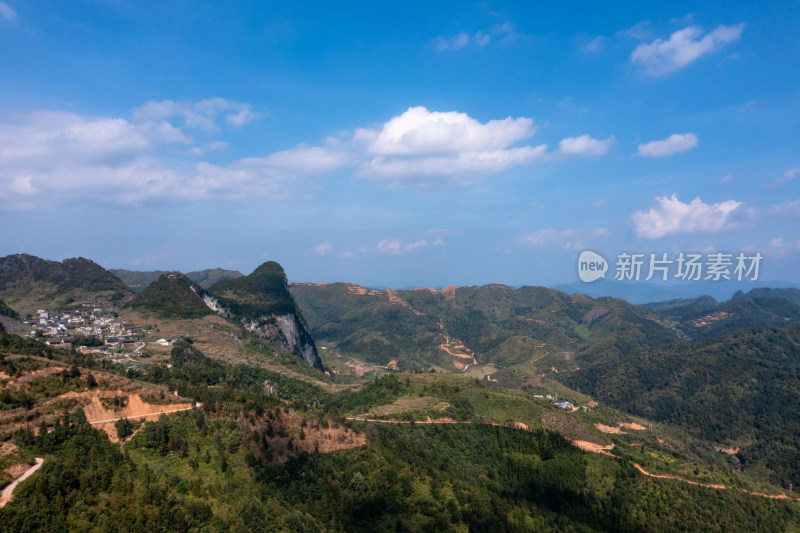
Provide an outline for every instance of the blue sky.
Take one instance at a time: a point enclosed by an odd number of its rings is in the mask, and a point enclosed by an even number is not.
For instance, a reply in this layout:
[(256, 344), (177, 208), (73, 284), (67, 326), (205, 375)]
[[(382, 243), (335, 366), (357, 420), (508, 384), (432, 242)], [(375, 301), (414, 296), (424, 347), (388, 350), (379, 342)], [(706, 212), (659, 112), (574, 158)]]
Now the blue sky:
[(613, 262), (619, 252), (763, 254), (760, 279), (800, 282), (800, 89), (800, 8), (796, 2), (755, 4), (729, 2), (640, 4), (452, 2), (231, 3), (1, 0), (0, 13), (0, 255), (23, 251), (55, 260), (84, 255), (109, 268), (192, 270), (219, 266), (248, 272), (265, 260), (281, 261), (292, 281), (347, 281), (389, 287), (498, 283), (514, 285), (574, 282), (578, 252), (589, 247)]

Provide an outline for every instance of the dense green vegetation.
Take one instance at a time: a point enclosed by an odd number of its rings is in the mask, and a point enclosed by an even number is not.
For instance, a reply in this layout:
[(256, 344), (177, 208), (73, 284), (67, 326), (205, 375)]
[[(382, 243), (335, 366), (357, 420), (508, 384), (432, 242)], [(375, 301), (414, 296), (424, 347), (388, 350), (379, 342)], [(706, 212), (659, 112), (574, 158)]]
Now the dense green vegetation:
[[(135, 271), (124, 269), (109, 269), (110, 272), (121, 280), (136, 292), (141, 292), (149, 285), (167, 272), (158, 270), (154, 271)], [(219, 268), (214, 268), (186, 273), (186, 277), (197, 283), (206, 290), (216, 283), (223, 280), (234, 279), (243, 276), (240, 272), (233, 270), (227, 270)]]
[(740, 290), (735, 293), (732, 298), (734, 300), (744, 298), (783, 298), (797, 305), (800, 305), (800, 289), (796, 288), (767, 288), (765, 287), (752, 289), (746, 293)]
[(179, 272), (169, 272), (162, 275), (142, 292), (138, 294), (126, 305), (130, 308), (147, 314), (151, 314), (165, 318), (200, 318), (214, 313), (203, 301), (204, 289)]
[(244, 276), (241, 272), (234, 270), (229, 270), (218, 268), (214, 268), (198, 271), (188, 272), (186, 276), (197, 283), (204, 288), (208, 289), (218, 282), (231, 279), (235, 279)]
[(249, 275), (234, 279), (223, 280), (212, 286), (211, 291), (218, 298), (225, 308), (230, 310), (236, 316), (258, 320), (262, 317), (272, 315), (281, 315), (296, 312), (294, 301), (288, 289), (288, 283), (282, 267), (277, 262), (271, 261), (261, 265)]
[(224, 407), (247, 411), (260, 410), (267, 406), (276, 405), (284, 401), (291, 401), (301, 408), (322, 405), (330, 395), (303, 381), (288, 378), (278, 373), (253, 366), (240, 364), (235, 365), (207, 357), (193, 345), (183, 342), (176, 344), (173, 348), (169, 362), (171, 367), (162, 365), (154, 366), (144, 378), (155, 383), (166, 383), (170, 390), (177, 390), (181, 396), (192, 398), (203, 403), (206, 410), (213, 412)]
[[(139, 423), (120, 419), (116, 426), (120, 435), (131, 439), (122, 448), (87, 423), (80, 408), (58, 419), (50, 432), (40, 431), (38, 436), (25, 426), (10, 437), (26, 457), (45, 457), (43, 468), (17, 489), (14, 501), (0, 511), (0, 531), (332, 531), (723, 531), (785, 530), (800, 523), (798, 504), (641, 476), (627, 461), (581, 452), (560, 435), (533, 425), (546, 408), (522, 396), (458, 376), (426, 373), (386, 376), (357, 390), (329, 395), (308, 384), (267, 370), (210, 359), (188, 342), (175, 345), (168, 364), (152, 365), (143, 377), (204, 403), (202, 408), (146, 423), (133, 437)], [(284, 463), (274, 459), (275, 437), (289, 431), (303, 439), (302, 427), (286, 428), (290, 408), (311, 424), (353, 425), (366, 436), (366, 445), (330, 453), (293, 452)], [(348, 422), (341, 413), (359, 413), (381, 405), (429, 397), (447, 401), (448, 407), (435, 413), (474, 423), (437, 425)], [(66, 363), (63, 372), (40, 384), (59, 386), (41, 393), (55, 395), (84, 377), (67, 352), (54, 351), (49, 355)], [(532, 431), (482, 424), (482, 420), (503, 420), (507, 417), (530, 422)], [(42, 360), (20, 357), (0, 363), (26, 370), (34, 369)], [(21, 349), (33, 349), (36, 342), (19, 340)], [(622, 451), (641, 462), (638, 449)], [(425, 414), (424, 402), (414, 413)]]
[(427, 367), (432, 364), (452, 369), (453, 358), (440, 348), (446, 337), (456, 339), (474, 353), (479, 363), (494, 362), (503, 366), (524, 363), (539, 355), (533, 347), (546, 344), (552, 353), (577, 352), (579, 357), (600, 352), (621, 354), (651, 346), (675, 341), (678, 337), (672, 329), (657, 322), (659, 318), (652, 311), (612, 298), (593, 299), (583, 295), (571, 295), (541, 287), (523, 287), (519, 289), (498, 285), (458, 288), (448, 293), (419, 290), (393, 291), (399, 300), (391, 299), (387, 291), (372, 291), (362, 295), (351, 291), (348, 284), (337, 283), (322, 286), (298, 284), (292, 286), (292, 292), (308, 321), (315, 339), (332, 344), (341, 353), (384, 365), (395, 359), (401, 368)]
[(129, 287), (136, 292), (141, 292), (149, 285), (167, 272), (158, 270), (154, 271), (135, 271), (124, 269), (109, 269), (108, 271), (118, 278)]
[(85, 258), (73, 258), (58, 262), (41, 259), (37, 257), (25, 254), (17, 254), (0, 258), (0, 290), (25, 281), (46, 282), (55, 285), (58, 292), (66, 292), (73, 289), (79, 289), (85, 291), (120, 291), (127, 294), (130, 290), (116, 277), (95, 263)]
[(241, 431), (235, 420), (197, 412), (172, 416), (145, 426), (122, 451), (87, 424), (80, 410), (61, 420), (51, 432), (38, 437), (21, 430), (15, 437), (17, 443), (47, 458), (41, 471), (18, 489), (13, 503), (0, 511), (0, 530), (17, 532), (83, 530), (106, 531), (382, 531), (577, 531), (734, 531), (783, 530), (800, 519), (796, 504), (644, 478), (625, 463), (580, 453), (557, 434), (545, 431), (530, 432), (491, 426), (401, 426), (382, 424), (366, 426), (367, 446), (329, 454), (301, 454), (280, 465), (258, 457), (265, 440)]
[(729, 301), (718, 303), (709, 296), (688, 300), (681, 299), (650, 304), (646, 306), (673, 321), (685, 335), (695, 340), (716, 338), (754, 327), (770, 327), (776, 325), (800, 324), (800, 307), (784, 296), (791, 297), (795, 294), (788, 289), (754, 289), (746, 296), (740, 291)]
[(567, 379), (568, 384), (628, 412), (652, 419), (682, 426), (695, 436), (715, 442), (740, 446), (739, 458), (745, 468), (764, 475), (773, 482), (785, 485), (800, 478), (800, 327), (774, 329), (750, 329), (716, 340), (690, 344), (680, 344), (651, 349), (622, 359), (602, 357)]
[[(301, 357), (311, 366), (323, 370), (322, 364), (317, 353), (315, 342), (289, 290), (287, 279), (282, 267), (273, 260), (262, 264), (249, 275), (216, 283), (210, 290), (229, 318), (239, 321), (259, 337)], [(284, 328), (278, 325), (278, 317), (290, 318), (295, 324), (283, 323)]]
[[(18, 313), (11, 308), (0, 298), (0, 315), (6, 316), (10, 318), (19, 318)], [(2, 327), (2, 324), (0, 324), (0, 327)]]

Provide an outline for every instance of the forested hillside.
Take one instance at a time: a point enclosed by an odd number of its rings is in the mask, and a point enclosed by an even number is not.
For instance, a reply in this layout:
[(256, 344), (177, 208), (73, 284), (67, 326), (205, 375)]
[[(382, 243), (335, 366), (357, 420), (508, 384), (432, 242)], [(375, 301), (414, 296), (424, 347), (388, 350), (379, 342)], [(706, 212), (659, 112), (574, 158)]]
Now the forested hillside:
[(679, 344), (649, 349), (620, 360), (616, 358), (601, 358), (566, 378), (566, 384), (592, 395), (624, 411), (648, 418), (682, 426), (696, 436), (737, 449), (744, 468), (766, 474), (773, 482), (787, 485), (800, 477), (800, 327), (746, 330), (720, 339), (692, 344)]

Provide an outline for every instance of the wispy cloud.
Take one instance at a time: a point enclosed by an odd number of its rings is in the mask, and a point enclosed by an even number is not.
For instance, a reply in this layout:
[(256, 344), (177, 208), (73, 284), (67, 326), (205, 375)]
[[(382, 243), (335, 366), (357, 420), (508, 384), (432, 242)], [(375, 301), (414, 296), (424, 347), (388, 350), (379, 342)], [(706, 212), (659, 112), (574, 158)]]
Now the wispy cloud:
[(183, 101), (178, 102), (170, 100), (148, 102), (134, 110), (132, 118), (136, 121), (162, 121), (169, 120), (179, 117), (183, 120), (182, 126), (189, 129), (198, 129), (218, 132), (217, 119), (221, 114), (228, 123), (238, 127), (263, 116), (259, 113), (253, 112), (250, 104), (236, 102), (222, 98), (212, 98), (195, 102)]
[(677, 153), (688, 152), (697, 146), (699, 141), (697, 136), (691, 132), (684, 134), (672, 134), (667, 139), (647, 142), (638, 146), (638, 154), (644, 157), (655, 158), (668, 156)]
[(770, 252), (776, 257), (781, 258), (788, 256), (790, 252), (800, 251), (800, 240), (792, 242), (785, 242), (785, 237), (778, 237), (773, 239), (770, 241), (769, 248)]
[(800, 173), (800, 168), (794, 168), (786, 171), (783, 175), (773, 179), (766, 183), (767, 186), (776, 187), (782, 186), (794, 180)]
[(5, 2), (0, 2), (0, 16), (1, 16), (8, 21), (12, 21), (16, 20), (17, 16), (16, 11), (12, 8)]
[(434, 45), (439, 52), (452, 51), (456, 51), (471, 46), (481, 48), (493, 43), (507, 43), (512, 41), (519, 37), (515, 29), (515, 25), (509, 21), (504, 23), (497, 25), (488, 30), (480, 30), (473, 33), (463, 32), (449, 36), (439, 36), (434, 41)]
[(323, 256), (328, 254), (332, 252), (333, 246), (328, 242), (323, 242), (311, 250), (313, 254), (319, 256)]
[(562, 139), (559, 143), (557, 153), (563, 155), (586, 156), (600, 156), (605, 155), (615, 140), (614, 135), (604, 140), (593, 139), (588, 135), (582, 135), (577, 137), (570, 137)]
[(717, 51), (726, 45), (739, 39), (744, 28), (744, 23), (730, 26), (722, 25), (706, 34), (701, 27), (690, 26), (671, 34), (669, 40), (657, 39), (649, 44), (642, 44), (636, 47), (631, 56), (631, 61), (643, 68), (644, 72), (652, 76), (663, 76), (681, 69), (703, 56)]
[(787, 200), (779, 204), (774, 204), (769, 207), (768, 212), (770, 214), (785, 217), (789, 216), (790, 217), (800, 216), (800, 200)]
[(440, 239), (438, 239), (432, 243), (425, 239), (420, 240), (413, 242), (402, 242), (396, 239), (384, 239), (379, 242), (376, 247), (377, 251), (383, 254), (392, 255), (402, 255), (417, 249), (424, 248), (431, 246), (444, 246), (444, 242)]
[(734, 220), (734, 215), (742, 204), (733, 200), (712, 204), (705, 204), (700, 198), (696, 198), (689, 203), (683, 203), (674, 195), (655, 197), (655, 204), (647, 211), (636, 211), (631, 216), (631, 221), (637, 236), (645, 238), (658, 238), (673, 234), (686, 233), (715, 233), (732, 227)]
[(608, 42), (608, 38), (601, 36), (596, 36), (587, 43), (581, 47), (582, 51), (587, 54), (596, 54), (600, 53), (604, 51), (606, 47), (606, 43)]
[(573, 229), (555, 230), (551, 228), (546, 228), (532, 232), (526, 232), (520, 237), (520, 241), (524, 244), (530, 246), (540, 246), (556, 242), (564, 243), (576, 235), (576, 231)]

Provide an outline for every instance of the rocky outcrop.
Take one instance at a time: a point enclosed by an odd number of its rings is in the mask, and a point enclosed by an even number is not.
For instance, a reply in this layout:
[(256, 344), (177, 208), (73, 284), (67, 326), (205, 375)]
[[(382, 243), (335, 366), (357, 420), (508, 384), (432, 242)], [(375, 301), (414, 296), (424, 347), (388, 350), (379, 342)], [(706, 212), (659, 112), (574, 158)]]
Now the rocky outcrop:
[(295, 313), (280, 315), (275, 315), (264, 320), (256, 321), (257, 320), (242, 321), (245, 328), (260, 338), (277, 345), (285, 351), (299, 355), (310, 366), (321, 367), (315, 345), (310, 335)]
[(206, 306), (227, 318), (238, 321), (248, 330), (261, 339), (287, 352), (295, 354), (303, 359), (308, 365), (324, 370), (311, 334), (289, 291), (286, 276), (281, 266), (275, 262), (267, 262), (260, 266), (248, 276), (221, 281), (213, 286), (203, 297)]

